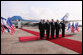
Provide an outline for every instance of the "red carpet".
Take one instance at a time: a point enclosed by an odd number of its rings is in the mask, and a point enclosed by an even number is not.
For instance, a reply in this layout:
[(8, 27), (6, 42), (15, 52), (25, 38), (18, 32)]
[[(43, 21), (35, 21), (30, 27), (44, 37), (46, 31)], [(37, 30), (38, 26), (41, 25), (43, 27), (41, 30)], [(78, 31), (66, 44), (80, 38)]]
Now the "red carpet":
[(40, 40), (39, 36), (27, 36), (25, 37), (19, 37), (19, 41), (23, 42), (26, 41), (31, 41), (36, 40)]
[(39, 32), (37, 32), (33, 31), (20, 28), (22, 30), (35, 35), (38, 36), (39, 36)]
[[(31, 41), (36, 40), (40, 40), (40, 36), (27, 36), (25, 37), (19, 37), (19, 41), (23, 42), (24, 41)], [(45, 37), (43, 38), (45, 41), (46, 37), (46, 34)], [(66, 37), (70, 37), (68, 36), (66, 35)], [(51, 38), (51, 36), (48, 37)], [(60, 34), (59, 36), (61, 36)], [(56, 36), (56, 35), (55, 34), (55, 36)]]
[(63, 38), (58, 38), (55, 40), (56, 39), (52, 40), (48, 40), (54, 43), (67, 48), (77, 52), (81, 54), (82, 54), (82, 42), (69, 39)]
[[(82, 42), (74, 40), (63, 38), (56, 38), (58, 39), (47, 40), (49, 41), (56, 44), (60, 45), (67, 48), (77, 52), (81, 54), (82, 54)], [(22, 30), (35, 35), (37, 36), (24, 37), (19, 37), (19, 40), (22, 41), (29, 41), (36, 40), (40, 40), (39, 33), (40, 32), (30, 31), (32, 30), (20, 29)], [(66, 37), (70, 37), (72, 35), (65, 35)], [(61, 37), (61, 34), (58, 36)], [(44, 37), (45, 40), (47, 38), (45, 37)], [(53, 36), (56, 37), (56, 36), (57, 35)], [(50, 36), (49, 36), (50, 38), (52, 37)], [(44, 35), (46, 36), (46, 34)]]

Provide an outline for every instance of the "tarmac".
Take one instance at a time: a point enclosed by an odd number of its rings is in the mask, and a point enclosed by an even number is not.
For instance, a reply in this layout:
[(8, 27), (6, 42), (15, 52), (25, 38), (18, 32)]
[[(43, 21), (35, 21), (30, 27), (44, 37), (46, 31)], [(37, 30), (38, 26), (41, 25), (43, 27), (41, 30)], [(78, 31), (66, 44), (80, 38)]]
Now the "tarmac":
[[(19, 41), (19, 37), (23, 37), (28, 36), (26, 37), (31, 36), (35, 36), (35, 35), (28, 33), (19, 29), (16, 29), (16, 31), (14, 35), (10, 35), (9, 33), (5, 32), (2, 34), (1, 32), (1, 54), (80, 54), (74, 51), (64, 47), (57, 44), (55, 44), (49, 41), (45, 40), (30, 41), (22, 42)], [(70, 34), (74, 36), (75, 37), (63, 37), (65, 38), (74, 40), (82, 42), (82, 27), (79, 27), (79, 32), (75, 32), (75, 34), (69, 33), (71, 32), (66, 31), (66, 34)], [(39, 31), (38, 27), (22, 27), (22, 28), (35, 31), (39, 32)], [(61, 32), (60, 33), (61, 35)]]

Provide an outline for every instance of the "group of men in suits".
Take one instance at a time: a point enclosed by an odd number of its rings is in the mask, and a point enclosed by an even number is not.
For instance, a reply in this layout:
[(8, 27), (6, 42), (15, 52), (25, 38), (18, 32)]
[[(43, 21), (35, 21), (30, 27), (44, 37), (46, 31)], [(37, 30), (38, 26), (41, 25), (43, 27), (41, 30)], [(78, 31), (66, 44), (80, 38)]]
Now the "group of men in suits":
[(44, 36), (46, 30), (46, 39), (49, 39), (50, 31), (51, 33), (51, 38), (54, 39), (56, 39), (54, 37), (54, 33), (56, 30), (56, 38), (60, 37), (59, 36), (59, 32), (62, 28), (62, 37), (65, 37), (65, 25), (64, 20), (61, 22), (60, 23), (58, 19), (56, 22), (52, 19), (52, 21), (50, 23), (48, 19), (46, 22), (44, 20), (40, 20), (42, 21), (39, 23), (40, 37), (41, 41), (42, 40)]

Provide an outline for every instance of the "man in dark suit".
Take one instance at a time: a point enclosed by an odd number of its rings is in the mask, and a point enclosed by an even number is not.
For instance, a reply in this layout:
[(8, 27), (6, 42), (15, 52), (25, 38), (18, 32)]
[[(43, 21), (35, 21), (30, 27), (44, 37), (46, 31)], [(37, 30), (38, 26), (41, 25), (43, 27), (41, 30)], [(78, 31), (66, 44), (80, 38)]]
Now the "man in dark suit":
[(54, 20), (52, 18), (52, 22), (50, 22), (51, 28), (51, 38), (54, 39), (54, 36), (55, 24)]
[[(45, 20), (43, 18), (44, 28), (44, 35), (45, 33)], [(44, 37), (44, 36), (43, 35), (43, 37)]]
[(41, 41), (42, 40), (44, 36), (45, 28), (44, 20), (41, 20), (41, 22), (39, 24), (40, 36)]
[(46, 23), (45, 22), (46, 34), (47, 35), (46, 39), (49, 39), (50, 29), (50, 24), (48, 19)]
[(59, 36), (60, 26), (59, 20), (58, 19), (55, 23), (56, 34), (56, 38), (60, 37)]
[(64, 19), (61, 23), (62, 35), (62, 37), (65, 37), (65, 23)]

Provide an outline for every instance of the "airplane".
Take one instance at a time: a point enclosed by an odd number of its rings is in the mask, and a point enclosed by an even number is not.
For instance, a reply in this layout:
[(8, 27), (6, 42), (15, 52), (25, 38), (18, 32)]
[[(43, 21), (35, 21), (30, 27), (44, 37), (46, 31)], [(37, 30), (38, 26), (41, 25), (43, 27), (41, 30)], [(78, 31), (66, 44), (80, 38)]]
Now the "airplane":
[[(37, 26), (40, 21), (41, 20), (29, 20), (27, 21), (20, 21), (22, 22), (22, 26)], [(67, 13), (62, 17), (60, 22), (64, 20), (66, 25), (70, 22), (74, 22), (81, 21), (83, 20), (67, 20), (69, 16), (69, 13)], [(13, 23), (16, 23), (17, 21), (16, 22), (14, 21)], [(81, 24), (81, 26), (82, 26), (82, 25)]]

